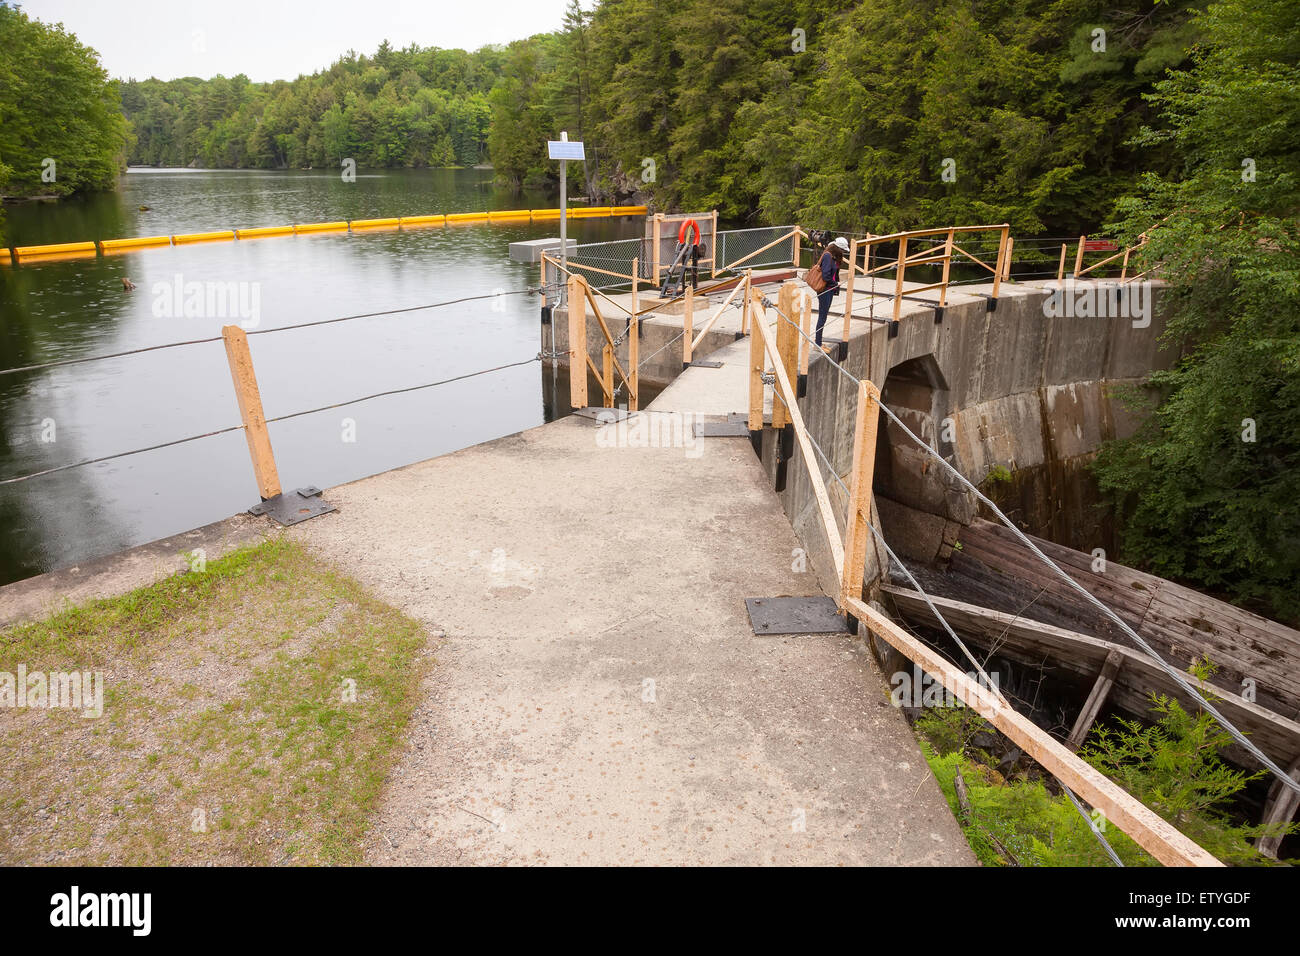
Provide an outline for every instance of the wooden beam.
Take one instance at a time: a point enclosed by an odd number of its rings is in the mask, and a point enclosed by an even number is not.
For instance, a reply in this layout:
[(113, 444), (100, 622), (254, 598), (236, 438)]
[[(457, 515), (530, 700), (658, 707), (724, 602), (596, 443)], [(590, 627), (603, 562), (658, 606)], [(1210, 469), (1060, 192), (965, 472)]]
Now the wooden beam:
[(717, 227), (718, 217), (717, 209), (711, 210), (711, 221), (710, 256), (711, 278), (716, 278), (717, 272), (717, 259), (718, 231)]
[(1223, 864), (1091, 765), (1087, 763), (1024, 716), (1005, 705), (999, 695), (977, 683), (946, 659), (858, 598), (848, 598), (845, 607), (877, 635), (934, 677), (942, 686), (990, 722), (1076, 794), (1096, 809), (1164, 865), (1217, 867)]
[(849, 269), (847, 281), (845, 287), (844, 310), (844, 327), (842, 341), (848, 342), (850, 338), (851, 322), (852, 316), (857, 257), (859, 241), (856, 237), (852, 242), (850, 248), (850, 255), (848, 261)]
[(1086, 235), (1080, 235), (1079, 240), (1074, 269), (1074, 273), (1077, 278), (1080, 274), (1082, 269), (1084, 254), (1084, 249), (1086, 241)]
[(1061, 248), (1057, 280), (1062, 282), (1064, 278), (1064, 273), (1067, 254), (1067, 243), (1062, 243)]
[(585, 308), (586, 304), (585, 281), (580, 276), (571, 275), (568, 281), (568, 310), (570, 358), (570, 404), (573, 409), (585, 408), (588, 404), (588, 396), (586, 370), (589, 359), (587, 348)]
[(899, 238), (899, 247), (893, 307), (893, 321), (898, 322), (901, 315), (901, 307), (904, 288), (904, 280), (907, 258), (907, 237)]
[(663, 218), (662, 213), (656, 213), (653, 221), (652, 256), (654, 286), (658, 287), (660, 280), (660, 271), (661, 255), (660, 251), (661, 237), (661, 225)]
[(684, 310), (683, 329), (683, 365), (691, 364), (693, 351), (693, 330), (694, 292), (693, 287), (688, 285), (686, 290)]
[[(587, 301), (591, 306), (595, 317), (607, 343), (613, 345), (614, 337), (605, 321), (591, 290), (584, 280), (583, 287)], [(629, 374), (625, 371), (615, 355), (613, 359), (614, 367), (623, 381), (633, 389)]]
[[(781, 285), (778, 297), (777, 338), (777, 348), (779, 359), (785, 370), (787, 377), (793, 380), (797, 376), (799, 332), (796, 326), (781, 316), (794, 316), (797, 284), (791, 279)], [(788, 412), (783, 402), (777, 401), (773, 404), (772, 427), (781, 430), (788, 422)]]
[(812, 325), (812, 296), (806, 294), (801, 297), (801, 304), (800, 323), (804, 334), (799, 336), (800, 353), (799, 368), (799, 374), (808, 375), (809, 359), (809, 348), (810, 340), (813, 334)]
[(771, 242), (751, 252), (729, 264), (728, 268), (733, 269), (740, 264), (755, 257), (797, 234), (797, 228), (794, 232), (784, 234)]
[(765, 360), (763, 346), (764, 339), (757, 331), (759, 326), (765, 327), (765, 313), (761, 312), (761, 306), (754, 302), (755, 297), (762, 298), (758, 290), (747, 289), (747, 313), (752, 312), (750, 340), (749, 411), (748, 428), (751, 433), (759, 431), (763, 428), (764, 412), (764, 384), (762, 378), (765, 368)]
[(1108, 697), (1124, 659), (1123, 654), (1117, 649), (1112, 649), (1108, 654), (1101, 670), (1085, 702), (1067, 739), (1067, 744), (1073, 749), (1077, 751), (1082, 744)]
[(863, 379), (859, 384), (855, 425), (852, 466), (845, 535), (845, 555), (839, 605), (842, 611), (848, 599), (862, 597), (866, 549), (870, 533), (870, 517), (879, 408), (879, 391), (873, 383)]
[(942, 288), (940, 298), (940, 309), (945, 307), (949, 281), (953, 247), (954, 247), (954, 232), (950, 229), (945, 240), (943, 265), (941, 282)]
[(1011, 241), (1009, 227), (1003, 227), (999, 239), (999, 250), (996, 268), (993, 277), (991, 295), (994, 300), (998, 299), (1000, 284), (1003, 277), (1003, 272), (1008, 266)]
[[(1275, 824), (1283, 824), (1291, 822), (1300, 804), (1300, 793), (1283, 785), (1280, 780), (1275, 780), (1268, 796), (1260, 823), (1264, 825)], [(1263, 836), (1256, 840), (1256, 848), (1260, 853), (1275, 859), (1282, 839), (1280, 835)], [(1300, 757), (1288, 769), (1288, 773), (1292, 780), (1300, 782)]]
[(601, 380), (603, 396), (603, 406), (607, 408), (614, 408), (614, 382), (613, 359), (613, 346), (607, 342), (602, 349), (602, 369)]
[(777, 387), (782, 390), (795, 431), (796, 440), (799, 444), (822, 520), (837, 579), (842, 577), (845, 562), (843, 546), (818, 460), (797, 402), (796, 392), (777, 356), (777, 352), (765, 324), (761, 321), (755, 323), (755, 337), (763, 337), (763, 349), (773, 361)]
[[(635, 283), (632, 292), (632, 314), (629, 318), (628, 362), (630, 374), (628, 405), (629, 411), (637, 411), (639, 402), (639, 338), (638, 291)], [(632, 272), (635, 277), (638, 271), (638, 260), (634, 258), (632, 262)]]
[(701, 342), (717, 320), (739, 292), (746, 287), (744, 282), (737, 282), (721, 305), (717, 309), (696, 335), (691, 345), (692, 349), (698, 348)]
[[(953, 627), (994, 652), (1040, 667), (1045, 656), (1059, 663), (1065, 669), (1086, 677), (1094, 677), (1113, 651), (1123, 657), (1123, 666), (1115, 673), (1110, 697), (1129, 709), (1145, 713), (1151, 693), (1164, 693), (1179, 700), (1189, 710), (1199, 709), (1195, 701), (1173, 682), (1166, 671), (1145, 653), (1114, 642), (1020, 616), (932, 594), (929, 599)], [(1300, 757), (1300, 723), (1217, 686), (1207, 687), (1218, 699), (1217, 709), (1278, 763), (1285, 764)], [(935, 626), (933, 612), (917, 591), (885, 584), (881, 592), (888, 595), (904, 618), (920, 626)], [(1255, 765), (1243, 749), (1241, 758)]]
[(280, 494), (281, 488), (245, 331), (237, 325), (223, 326), (222, 333), (233, 385), (260, 496), (264, 501)]

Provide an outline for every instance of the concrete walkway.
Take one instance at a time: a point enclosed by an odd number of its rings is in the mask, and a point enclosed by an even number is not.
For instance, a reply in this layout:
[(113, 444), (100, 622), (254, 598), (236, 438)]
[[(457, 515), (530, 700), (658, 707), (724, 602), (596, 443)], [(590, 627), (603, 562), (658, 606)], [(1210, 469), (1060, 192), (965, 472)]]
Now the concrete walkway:
[[(754, 637), (743, 598), (820, 593), (812, 571), (796, 572), (799, 544), (746, 439), (679, 437), (677, 447), (644, 447), (636, 432), (576, 416), (325, 492), (339, 510), (289, 531), (409, 613), (444, 634), (402, 757), (388, 782), (366, 854), (376, 864), (973, 864), (974, 858), (869, 653), (856, 637)], [(631, 421), (672, 429), (680, 416), (644, 412)]]

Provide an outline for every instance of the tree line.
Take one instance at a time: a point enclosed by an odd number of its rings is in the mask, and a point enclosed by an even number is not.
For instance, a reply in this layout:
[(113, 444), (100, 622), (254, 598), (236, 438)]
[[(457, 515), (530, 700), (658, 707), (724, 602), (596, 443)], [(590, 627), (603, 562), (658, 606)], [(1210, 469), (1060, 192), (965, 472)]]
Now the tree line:
[(15, 6), (0, 0), (0, 125), (0, 197), (65, 196), (86, 190), (112, 188), (120, 172), (129, 126), (121, 111), (117, 92), (94, 52), (61, 27), (34, 21)]
[(211, 168), (336, 168), (345, 157), (361, 166), (376, 168), (475, 165), (486, 161), (491, 112), (487, 96), (498, 78), (500, 53), (490, 47), (476, 52), (413, 47), (396, 51), (385, 41), (372, 57), (350, 52), (323, 71), (291, 81), (253, 83), (243, 74), (230, 78), (126, 81), (121, 84), (121, 108), (135, 130), (128, 161), (133, 165), (200, 166)]

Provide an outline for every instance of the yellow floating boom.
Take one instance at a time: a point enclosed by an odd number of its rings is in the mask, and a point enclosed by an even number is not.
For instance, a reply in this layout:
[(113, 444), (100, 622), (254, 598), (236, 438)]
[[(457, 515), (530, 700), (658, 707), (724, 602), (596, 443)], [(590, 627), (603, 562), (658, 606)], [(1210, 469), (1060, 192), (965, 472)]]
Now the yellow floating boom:
[(348, 228), (348, 221), (337, 221), (335, 222), (327, 222), (303, 224), (298, 224), (294, 226), (294, 230), (297, 234), (335, 231), (346, 231)]
[(271, 226), (269, 227), (258, 227), (234, 230), (238, 239), (264, 237), (281, 236), (294, 234), (294, 226)]
[(234, 240), (235, 234), (233, 230), (225, 231), (216, 231), (190, 234), (172, 235), (172, 242), (178, 245), (187, 243), (229, 240)]
[(33, 256), (56, 255), (73, 253), (77, 254), (96, 253), (96, 244), (92, 241), (87, 242), (79, 242), (43, 245), (18, 247), (13, 250), (15, 256), (20, 259)]
[(168, 245), (172, 245), (172, 237), (168, 235), (141, 237), (103, 240), (99, 244), (102, 252), (107, 253), (112, 251), (129, 250), (138, 248)]
[[(16, 263), (22, 259), (46, 258), (71, 258), (102, 253), (106, 254), (148, 247), (313, 233), (415, 226), (440, 226), (453, 223), (546, 221), (560, 219), (562, 212), (560, 208), (549, 208), (424, 215), (247, 228), (172, 235), (133, 237), (92, 241), (18, 247), (12, 250), (0, 249), (0, 264)], [(571, 207), (567, 214), (572, 218), (591, 218), (648, 214), (647, 206), (603, 207)]]

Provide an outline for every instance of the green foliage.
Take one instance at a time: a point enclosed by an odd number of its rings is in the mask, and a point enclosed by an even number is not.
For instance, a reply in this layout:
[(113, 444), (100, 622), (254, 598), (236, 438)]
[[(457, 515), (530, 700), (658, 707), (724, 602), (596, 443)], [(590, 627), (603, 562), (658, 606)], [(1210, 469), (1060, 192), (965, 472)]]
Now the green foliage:
[(488, 47), (475, 53), (414, 46), (394, 51), (385, 41), (372, 58), (350, 52), (324, 71), (287, 81), (255, 85), (242, 75), (229, 78), (126, 81), (122, 86), (122, 107), (137, 132), (129, 162), (144, 165), (275, 168), (336, 166), (346, 157), (365, 167), (415, 167), (478, 164), (486, 159), (491, 112), (487, 97), (501, 68), (502, 52)]
[(1166, 344), (1185, 353), (1171, 370), (1151, 375), (1149, 383), (1164, 399), (1144, 429), (1131, 438), (1104, 446), (1095, 468), (1101, 485), (1116, 504), (1125, 556), (1163, 576), (1183, 579), (1288, 622), (1300, 621), (1300, 449), (1300, 171), (1300, 22), (1288, 0), (1219, 0), (1195, 21), (1204, 38), (1191, 67), (1158, 83), (1150, 99), (1160, 110), (1161, 126), (1144, 129), (1135, 141), (1145, 148), (1175, 149), (1181, 165), (1178, 176), (1146, 175), (1139, 195), (1122, 203), (1120, 230), (1130, 238), (1161, 221), (1143, 252), (1144, 267), (1156, 262), (1172, 293)]
[[(1300, 832), (1296, 825), (1270, 828), (1240, 825), (1225, 810), (1250, 781), (1265, 773), (1247, 774), (1226, 765), (1219, 755), (1233, 740), (1207, 712), (1189, 715), (1176, 700), (1160, 695), (1152, 697), (1153, 724), (1119, 718), (1115, 727), (1097, 726), (1079, 755), (1220, 860), (1231, 865), (1268, 865), (1273, 862), (1259, 854), (1248, 841), (1274, 832)], [(1090, 826), (1064, 794), (1052, 796), (1041, 781), (1020, 773), (1019, 779), (1007, 780), (990, 767), (995, 759), (971, 743), (977, 734), (993, 732), (987, 723), (964, 707), (927, 708), (915, 722), (923, 750), (955, 814), (962, 818), (956, 795), (955, 777), (960, 773), (968, 789), (971, 814), (962, 827), (979, 859), (989, 865), (1105, 866), (1111, 864)], [(1126, 865), (1153, 865), (1157, 862), (1121, 831), (1102, 821), (1104, 837)], [(1192, 675), (1204, 683), (1214, 671), (1208, 659), (1192, 667)]]
[(95, 53), (58, 25), (52, 26), (31, 19), (16, 7), (0, 1), (0, 117), (0, 194), (9, 196), (70, 195), (79, 191), (112, 188), (120, 171), (127, 140), (127, 124), (123, 119), (116, 85), (110, 82)]
[(1003, 483), (1011, 481), (1013, 476), (1005, 466), (997, 465), (989, 471), (985, 478), (985, 482), (990, 483)]
[(1156, 724), (1144, 727), (1140, 722), (1118, 719), (1118, 730), (1097, 726), (1080, 755), (1221, 861), (1234, 865), (1260, 865), (1268, 862), (1246, 840), (1268, 834), (1266, 827), (1237, 825), (1221, 810), (1249, 781), (1264, 776), (1266, 771), (1248, 775), (1223, 763), (1218, 754), (1233, 740), (1211, 715), (1202, 711), (1190, 716), (1177, 701), (1160, 694), (1152, 698)]
[[(955, 815), (959, 813), (954, 780), (960, 770), (967, 787), (972, 813), (971, 822), (963, 825), (963, 831), (981, 864), (993, 866), (1108, 866), (1112, 864), (1086, 821), (1064, 795), (1052, 796), (1040, 781), (1003, 781), (982, 765), (957, 753), (939, 756), (925, 740), (921, 747)], [(1154, 866), (1158, 863), (1113, 826), (1104, 833), (1126, 866)]]
[[(881, 231), (937, 221), (1009, 220), (1019, 232), (1078, 233), (1108, 215), (1115, 196), (1137, 181), (1138, 157), (1124, 145), (1148, 115), (1142, 97), (1163, 67), (1181, 62), (1188, 38), (1188, 2), (1168, 3), (1152, 11), (1142, 2), (1120, 10), (1098, 0), (1021, 0), (979, 5), (891, 0), (856, 5), (837, 0), (803, 0), (792, 5), (771, 0), (602, 0), (591, 18), (588, 34), (586, 124), (612, 160), (599, 172), (599, 186), (608, 194), (643, 189), (664, 206), (719, 209), (725, 219), (812, 222)], [(654, 159), (658, 178), (648, 185), (638, 179), (644, 159)], [(1108, 30), (1106, 51), (1092, 50), (1092, 30)], [(943, 160), (956, 162), (954, 182), (942, 180)]]

